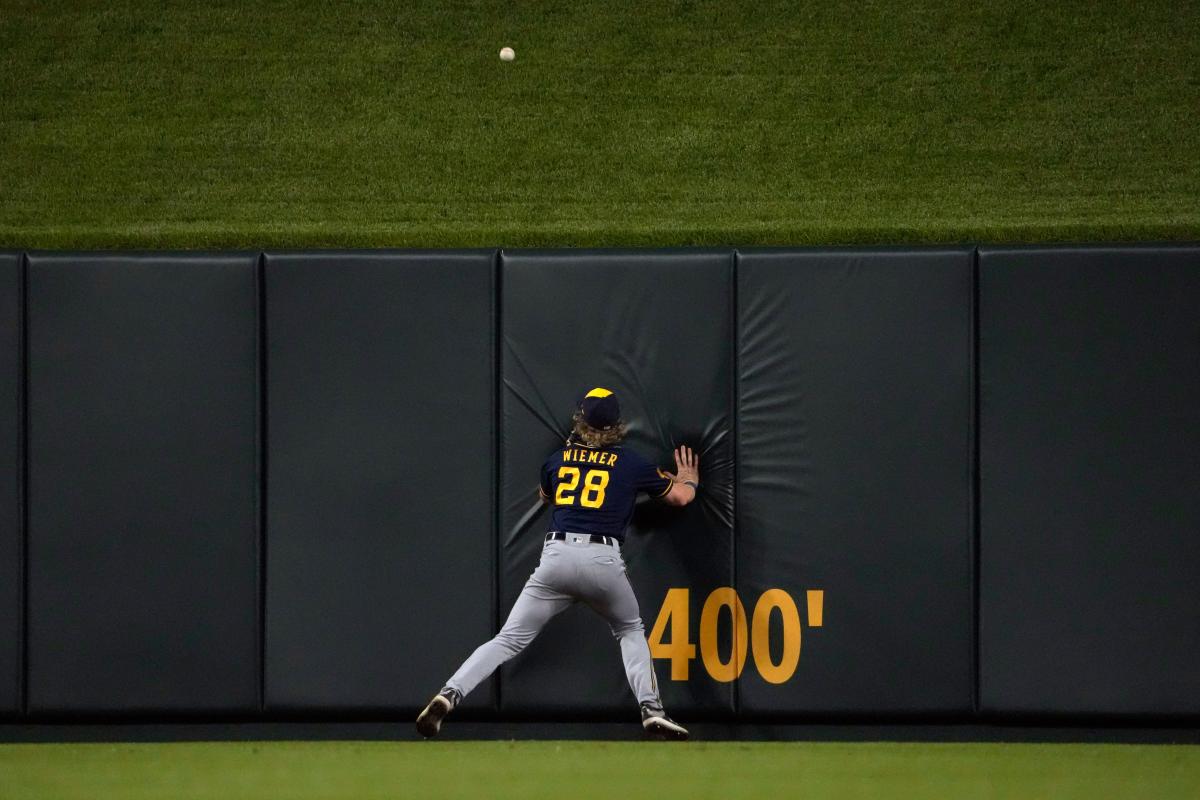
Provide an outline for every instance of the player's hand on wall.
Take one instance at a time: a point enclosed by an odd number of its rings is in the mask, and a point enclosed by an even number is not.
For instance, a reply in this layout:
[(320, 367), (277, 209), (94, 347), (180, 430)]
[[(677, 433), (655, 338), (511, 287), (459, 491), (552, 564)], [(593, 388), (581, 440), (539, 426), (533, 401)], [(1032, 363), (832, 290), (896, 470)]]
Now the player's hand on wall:
[(693, 482), (699, 484), (699, 457), (688, 446), (682, 446), (673, 451), (676, 464), (676, 474), (667, 473), (678, 483)]

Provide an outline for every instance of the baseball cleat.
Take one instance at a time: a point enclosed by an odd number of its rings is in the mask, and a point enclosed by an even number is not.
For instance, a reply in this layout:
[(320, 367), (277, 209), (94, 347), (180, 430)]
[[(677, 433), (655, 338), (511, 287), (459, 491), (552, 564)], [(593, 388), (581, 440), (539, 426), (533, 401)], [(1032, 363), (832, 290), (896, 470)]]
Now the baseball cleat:
[(689, 738), (687, 729), (670, 719), (662, 709), (643, 704), (641, 711), (643, 728), (654, 740), (671, 741), (683, 741)]
[(439, 733), (442, 722), (445, 717), (454, 707), (454, 698), (449, 690), (444, 690), (433, 698), (417, 718), (416, 723), (417, 730), (424, 738), (432, 738)]

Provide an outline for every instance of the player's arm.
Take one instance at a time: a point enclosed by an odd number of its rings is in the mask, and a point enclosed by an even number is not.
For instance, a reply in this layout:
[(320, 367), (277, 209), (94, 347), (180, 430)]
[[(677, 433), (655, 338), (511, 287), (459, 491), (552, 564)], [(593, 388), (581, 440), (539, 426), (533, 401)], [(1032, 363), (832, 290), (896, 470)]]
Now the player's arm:
[(539, 496), (541, 501), (546, 504), (551, 504), (551, 493), (553, 490), (553, 483), (549, 467), (549, 462), (542, 467), (539, 485)]
[(672, 506), (685, 506), (694, 501), (696, 497), (699, 483), (699, 457), (688, 447), (682, 446), (673, 451), (676, 464), (676, 473), (667, 473), (673, 482), (667, 494), (662, 497), (663, 501)]

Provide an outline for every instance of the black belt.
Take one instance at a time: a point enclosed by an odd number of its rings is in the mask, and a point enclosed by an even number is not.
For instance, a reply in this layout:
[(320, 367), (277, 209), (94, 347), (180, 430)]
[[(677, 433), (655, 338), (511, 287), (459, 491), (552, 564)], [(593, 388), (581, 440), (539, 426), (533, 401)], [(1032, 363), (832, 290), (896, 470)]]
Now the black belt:
[[(578, 534), (588, 536), (590, 543), (603, 544), (615, 547), (618, 546), (618, 540), (612, 537), (596, 534)], [(550, 541), (554, 540), (561, 541), (565, 541), (567, 536), (567, 532), (557, 531), (552, 531), (546, 534), (546, 541)]]

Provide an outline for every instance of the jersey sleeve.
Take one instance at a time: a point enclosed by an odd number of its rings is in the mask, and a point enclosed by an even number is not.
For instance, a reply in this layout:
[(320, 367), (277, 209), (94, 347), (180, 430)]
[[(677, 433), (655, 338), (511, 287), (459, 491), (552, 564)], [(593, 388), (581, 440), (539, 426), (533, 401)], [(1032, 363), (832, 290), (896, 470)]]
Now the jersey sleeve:
[(658, 498), (663, 497), (670, 491), (674, 481), (655, 465), (638, 456), (634, 477), (635, 488), (639, 491), (644, 491), (652, 497)]
[(539, 492), (541, 498), (547, 501), (550, 499), (553, 488), (551, 475), (552, 475), (551, 463), (552, 459), (549, 459), (542, 465), (540, 477)]

